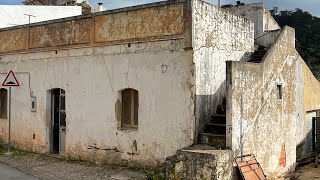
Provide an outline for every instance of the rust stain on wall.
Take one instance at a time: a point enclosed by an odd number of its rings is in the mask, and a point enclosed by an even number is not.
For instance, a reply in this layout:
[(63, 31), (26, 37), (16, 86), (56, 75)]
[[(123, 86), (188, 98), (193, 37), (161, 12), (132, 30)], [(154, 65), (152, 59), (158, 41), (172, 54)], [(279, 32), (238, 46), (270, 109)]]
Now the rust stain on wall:
[(64, 22), (44, 25), (40, 26), (32, 27), (30, 30), (30, 49), (35, 48), (53, 47), (62, 46), (81, 44), (89, 44), (91, 41), (91, 35), (93, 32), (93, 19), (81, 19), (79, 20), (75, 20)]
[[(2, 45), (0, 48), (0, 54), (4, 54), (14, 52), (27, 52), (28, 48), (29, 50), (46, 49), (64, 47), (97, 46), (108, 44), (113, 44), (126, 43), (134, 41), (144, 42), (162, 39), (177, 38), (183, 38), (186, 28), (190, 31), (190, 27), (185, 27), (185, 23), (192, 20), (185, 15), (189, 11), (184, 11), (186, 5), (182, 3), (169, 4), (151, 7), (142, 7), (142, 8), (112, 13), (108, 13), (96, 16), (90, 16), (79, 19), (75, 18), (71, 20), (67, 20), (62, 22), (54, 20), (44, 24), (31, 26), (29, 31), (28, 27), (0, 32), (0, 42)], [(190, 39), (192, 37), (185, 37)]]
[(183, 4), (173, 4), (175, 5), (157, 7), (155, 8), (148, 8), (137, 11), (130, 11), (113, 14), (105, 16), (101, 16), (95, 17), (95, 42), (102, 42), (119, 41), (129, 39), (146, 38), (150, 37), (163, 36), (170, 35), (183, 34)]
[(27, 33), (27, 29), (25, 28), (21, 28), (23, 29), (17, 29), (8, 31), (4, 31), (0, 32), (0, 45), (1, 43), (0, 49), (0, 53), (4, 53), (18, 51), (24, 50), (26, 49)]

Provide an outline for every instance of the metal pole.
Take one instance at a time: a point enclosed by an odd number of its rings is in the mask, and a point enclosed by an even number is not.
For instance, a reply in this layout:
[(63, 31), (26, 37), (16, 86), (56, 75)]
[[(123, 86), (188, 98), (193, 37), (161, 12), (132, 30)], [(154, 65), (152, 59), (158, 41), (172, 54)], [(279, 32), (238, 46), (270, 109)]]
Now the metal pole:
[(9, 127), (8, 134), (8, 154), (10, 154), (11, 146), (11, 87), (9, 87), (9, 105), (8, 120)]
[(221, 0), (218, 0), (218, 7), (222, 6), (221, 5)]

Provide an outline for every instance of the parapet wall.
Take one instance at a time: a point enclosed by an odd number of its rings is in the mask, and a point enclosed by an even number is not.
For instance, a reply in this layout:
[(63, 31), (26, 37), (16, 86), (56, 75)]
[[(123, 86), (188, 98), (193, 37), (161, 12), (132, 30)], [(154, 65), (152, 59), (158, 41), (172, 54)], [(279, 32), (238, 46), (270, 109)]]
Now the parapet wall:
[(185, 31), (188, 27), (189, 18), (185, 1), (163, 2), (109, 11), (83, 16), (74, 17), (34, 24), (27, 26), (20, 26), (12, 28), (3, 29), (0, 33), (0, 54), (17, 53), (29, 52), (43, 50), (53, 50), (61, 48), (72, 48), (92, 46), (120, 44), (132, 42), (141, 42), (171, 39), (179, 39), (184, 38), (183, 35), (186, 35)]

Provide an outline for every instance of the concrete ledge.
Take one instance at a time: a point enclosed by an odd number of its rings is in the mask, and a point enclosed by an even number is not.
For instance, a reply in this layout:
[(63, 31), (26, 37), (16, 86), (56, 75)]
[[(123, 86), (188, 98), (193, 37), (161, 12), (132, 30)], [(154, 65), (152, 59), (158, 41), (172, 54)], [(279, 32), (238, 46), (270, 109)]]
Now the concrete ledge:
[(179, 150), (175, 156), (167, 158), (166, 165), (166, 174), (169, 179), (214, 179), (220, 180), (231, 179), (232, 175), (233, 163), (233, 152), (230, 150), (206, 150), (199, 148), (194, 148), (190, 149)]

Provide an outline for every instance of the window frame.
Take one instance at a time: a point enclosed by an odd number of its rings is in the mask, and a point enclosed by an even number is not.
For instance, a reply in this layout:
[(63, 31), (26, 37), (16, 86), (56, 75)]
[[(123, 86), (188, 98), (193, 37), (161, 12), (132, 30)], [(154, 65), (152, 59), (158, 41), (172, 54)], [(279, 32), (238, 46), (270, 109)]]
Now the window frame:
[[(121, 129), (138, 129), (139, 121), (139, 93), (136, 89), (128, 88), (123, 90), (122, 89), (120, 96), (121, 94), (121, 125), (120, 123)], [(125, 117), (129, 114), (125, 114), (128, 113), (130, 114), (130, 124), (126, 123), (126, 121)], [(124, 97), (126, 95), (123, 93), (128, 93), (130, 96), (130, 100)], [(127, 105), (125, 105), (129, 102), (130, 104), (130, 108), (129, 113), (128, 110)]]
[(279, 100), (283, 100), (283, 85), (282, 84), (278, 84), (276, 85), (277, 89), (276, 91), (277, 93), (277, 99)]

